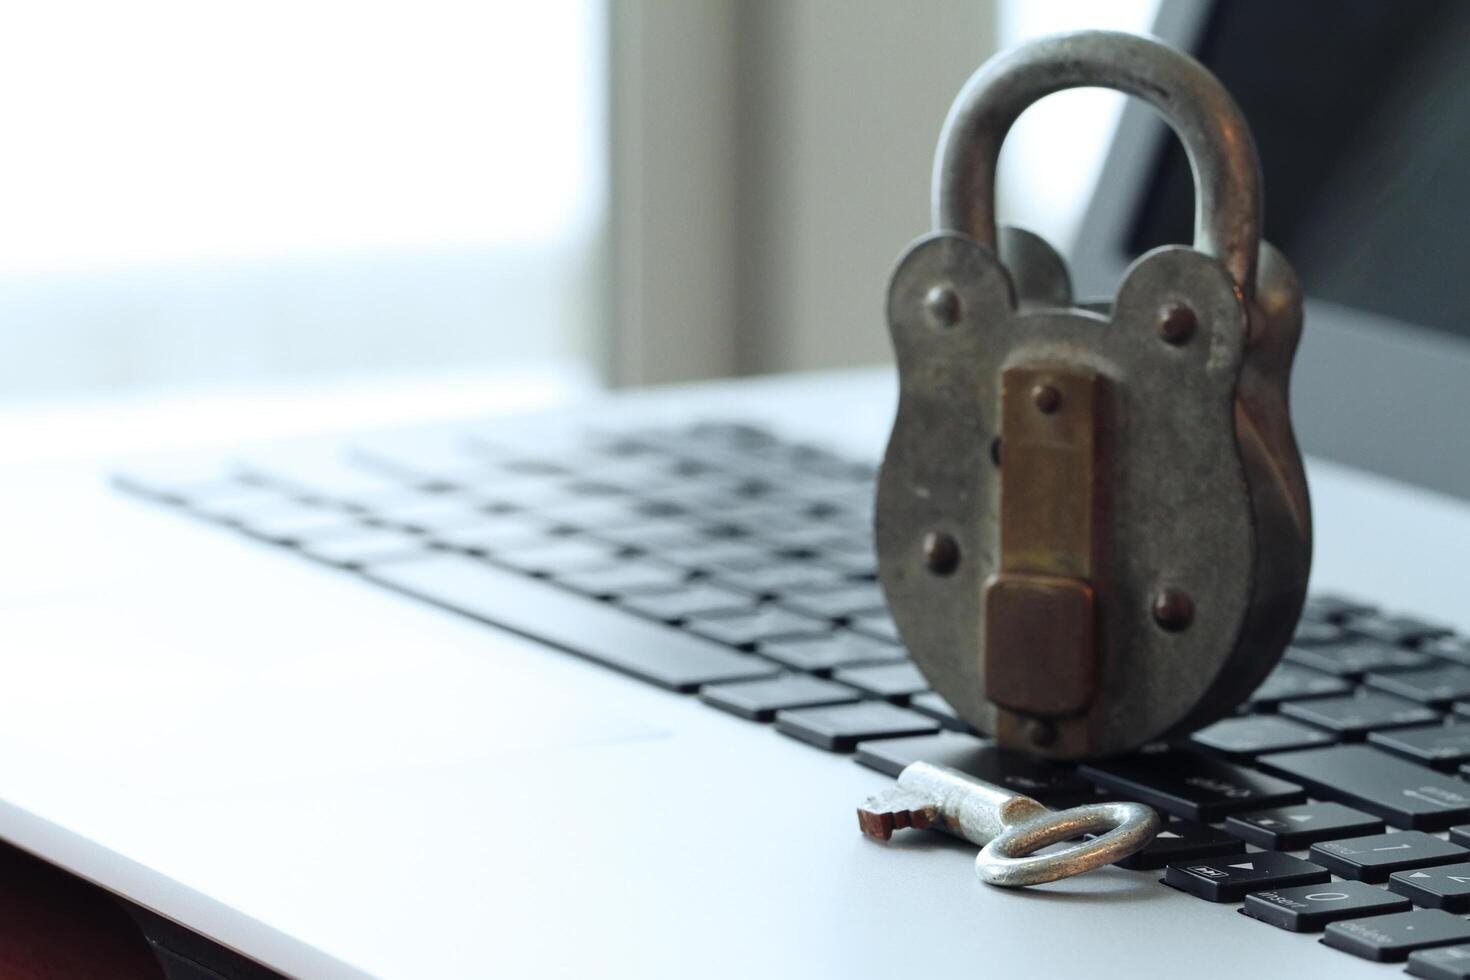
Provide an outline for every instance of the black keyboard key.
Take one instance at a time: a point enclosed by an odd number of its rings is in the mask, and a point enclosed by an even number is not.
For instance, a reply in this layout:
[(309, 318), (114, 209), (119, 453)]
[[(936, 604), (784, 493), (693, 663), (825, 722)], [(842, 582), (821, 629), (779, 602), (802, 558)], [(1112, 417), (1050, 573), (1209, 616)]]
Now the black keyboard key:
[(1445, 706), (1458, 699), (1470, 697), (1470, 667), (1457, 664), (1439, 664), (1425, 669), (1384, 674), (1369, 674), (1363, 679), (1366, 686), (1394, 695), (1430, 705)]
[(850, 582), (841, 572), (805, 562), (780, 563), (740, 570), (730, 569), (718, 571), (715, 578), (718, 583), (759, 594), (775, 596), (844, 587)]
[(1353, 696), (1284, 703), (1279, 710), (1284, 715), (1329, 730), (1346, 739), (1362, 739), (1369, 731), (1434, 723), (1440, 719), (1439, 714), (1421, 704), (1374, 692), (1364, 692)]
[(1175, 816), (1206, 823), (1222, 820), (1230, 813), (1305, 802), (1305, 794), (1299, 786), (1274, 777), (1244, 769), (1217, 758), (1181, 751), (1142, 753), (1081, 766), (1079, 772), (1104, 788), (1148, 804)]
[(707, 683), (776, 676), (780, 670), (772, 663), (584, 599), (564, 589), (462, 556), (441, 554), (420, 560), (397, 562), (373, 568), (365, 574), (372, 580), (452, 610), (552, 644), (675, 691), (692, 691)]
[(1410, 899), (1416, 906), (1442, 909), (1449, 912), (1460, 913), (1470, 911), (1470, 863), (1463, 862), (1420, 869), (1395, 872), (1389, 879), (1388, 886), (1391, 890)]
[(1225, 830), (1247, 842), (1269, 850), (1298, 850), (1320, 841), (1363, 836), (1384, 832), (1384, 821), (1374, 816), (1335, 802), (1304, 804), (1234, 815), (1226, 819)]
[(301, 542), (297, 549), (311, 558), (330, 564), (348, 568), (356, 568), (411, 557), (423, 557), (429, 550), (421, 538), (406, 532), (362, 527), (357, 533), (336, 535)]
[(1321, 749), (1273, 754), (1260, 757), (1256, 763), (1262, 769), (1301, 783), (1317, 797), (1353, 806), (1386, 819), (1391, 826), (1437, 831), (1470, 818), (1470, 785), (1364, 745), (1347, 745)]
[(549, 539), (545, 541), (523, 546), (501, 547), (490, 555), (495, 562), (528, 574), (548, 577), (617, 566), (627, 560), (622, 547), (591, 540), (567, 537)]
[(843, 668), (833, 672), (832, 678), (877, 697), (902, 703), (911, 695), (929, 690), (929, 684), (917, 667), (911, 661), (896, 664)]
[(734, 613), (690, 616), (684, 623), (684, 628), (698, 635), (734, 646), (753, 647), (759, 642), (798, 637), (818, 637), (829, 634), (833, 628), (828, 622), (801, 615), (779, 607), (770, 604)]
[(1248, 758), (1263, 753), (1329, 745), (1336, 741), (1334, 736), (1323, 731), (1276, 715), (1252, 715), (1222, 720), (1194, 733), (1190, 739), (1195, 745), (1238, 758)]
[(886, 606), (882, 591), (876, 583), (856, 583), (849, 587), (830, 591), (808, 593), (788, 596), (783, 601), (784, 605), (803, 613), (832, 619), (856, 616), (885, 610)]
[(1376, 607), (1360, 601), (1333, 594), (1310, 595), (1303, 606), (1302, 619), (1323, 622), (1341, 623), (1353, 616), (1376, 613)]
[(856, 632), (884, 641), (897, 644), (900, 640), (896, 626), (885, 610), (851, 617), (848, 622), (849, 627)]
[(1368, 737), (1370, 744), (1424, 765), (1445, 771), (1453, 771), (1470, 759), (1470, 724), (1451, 724), (1401, 729), (1370, 733)]
[(1363, 614), (1350, 617), (1345, 621), (1346, 628), (1352, 632), (1389, 644), (1400, 645), (1412, 645), (1428, 640), (1450, 635), (1452, 631), (1448, 627), (1409, 616), (1384, 616), (1376, 614)]
[(750, 720), (771, 721), (780, 710), (857, 702), (862, 696), (850, 687), (820, 678), (799, 674), (787, 674), (776, 678), (727, 684), (714, 684), (702, 686), (699, 696), (702, 701)]
[(795, 639), (761, 643), (757, 648), (760, 654), (793, 669), (811, 672), (824, 673), (837, 668), (866, 664), (899, 663), (908, 659), (901, 647), (842, 629), (837, 629), (825, 637)]
[(945, 728), (959, 732), (969, 731), (969, 725), (958, 715), (953, 707), (940, 695), (931, 691), (911, 695), (908, 701), (909, 707), (939, 721)]
[(1247, 700), (1254, 711), (1276, 711), (1280, 704), (1285, 701), (1337, 696), (1349, 693), (1353, 688), (1351, 683), (1339, 677), (1288, 665), (1281, 665), (1272, 671), (1265, 680)]
[(1470, 849), (1470, 825), (1463, 825), (1449, 827), (1448, 838), (1451, 842)]
[(741, 612), (754, 608), (757, 600), (750, 594), (699, 583), (692, 583), (689, 587), (676, 592), (626, 597), (619, 601), (620, 605), (649, 617), (669, 622), (679, 621), (697, 615)]
[(1326, 945), (1377, 962), (1401, 962), (1410, 952), (1435, 946), (1450, 945), (1470, 940), (1470, 921), (1439, 910), (1420, 910), (1341, 921), (1329, 924), (1322, 939)]
[(908, 764), (924, 761), (953, 768), (1036, 799), (1049, 806), (1059, 809), (1102, 801), (1090, 782), (1080, 777), (1073, 768), (1054, 764), (1001, 750), (992, 742), (972, 735), (941, 731), (934, 735), (863, 742), (857, 746), (855, 761), (896, 778)]
[(521, 548), (536, 547), (554, 540), (555, 525), (543, 523), (522, 515), (499, 515), (478, 526), (437, 530), (427, 536), (435, 546), (479, 556), (494, 554), (504, 548)]
[(1417, 649), (1439, 660), (1453, 662), (1463, 665), (1470, 666), (1470, 641), (1463, 637), (1455, 636), (1449, 636), (1424, 642)]
[(1470, 980), (1470, 945), (1452, 945), (1414, 951), (1409, 955), (1406, 971), (1409, 975), (1430, 980)]
[(1424, 832), (1410, 830), (1316, 843), (1310, 849), (1309, 856), (1312, 861), (1322, 865), (1340, 877), (1377, 883), (1385, 881), (1393, 872), (1461, 861), (1470, 853), (1464, 848)]
[(667, 566), (630, 560), (608, 568), (564, 574), (556, 577), (558, 583), (579, 592), (598, 598), (663, 594), (681, 589), (685, 586), (689, 574), (683, 570)]
[(1208, 825), (1184, 821), (1169, 821), (1152, 842), (1140, 851), (1114, 863), (1120, 867), (1132, 870), (1150, 870), (1162, 868), (1174, 863), (1230, 855), (1245, 855), (1245, 845), (1240, 839)]
[(499, 518), (486, 512), (477, 501), (468, 498), (425, 495), (422, 499), (405, 501), (397, 504), (373, 507), (366, 516), (382, 526), (399, 528), (425, 534), (459, 528), (467, 529), (486, 526), (495, 523)]
[(1412, 906), (1407, 899), (1370, 884), (1349, 880), (1332, 883), (1328, 886), (1311, 885), (1262, 891), (1246, 895), (1242, 910), (1248, 916), (1293, 932), (1319, 932), (1330, 922), (1410, 911)]
[(1342, 642), (1348, 635), (1342, 627), (1331, 623), (1303, 620), (1298, 625), (1291, 642), (1294, 646), (1305, 647), (1318, 646)]
[(1434, 658), (1420, 652), (1365, 639), (1343, 644), (1315, 647), (1288, 647), (1283, 657), (1284, 662), (1343, 677), (1357, 677), (1369, 672), (1385, 673), (1389, 671), (1418, 669), (1434, 665)]
[(926, 716), (882, 701), (870, 701), (852, 704), (779, 711), (776, 717), (777, 728), (784, 733), (829, 751), (850, 752), (861, 742), (868, 740), (933, 734), (939, 731), (939, 724)]
[(1165, 871), (1164, 883), (1212, 902), (1224, 903), (1241, 901), (1248, 892), (1305, 885), (1325, 884), (1331, 880), (1328, 871), (1320, 866), (1290, 855), (1272, 851), (1263, 851), (1207, 862), (1186, 861), (1171, 863)]

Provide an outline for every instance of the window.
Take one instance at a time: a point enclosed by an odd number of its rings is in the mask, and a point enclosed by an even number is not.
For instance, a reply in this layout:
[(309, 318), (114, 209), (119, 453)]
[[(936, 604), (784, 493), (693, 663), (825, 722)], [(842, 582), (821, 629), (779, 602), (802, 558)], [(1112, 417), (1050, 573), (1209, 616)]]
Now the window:
[(524, 4), (445, 0), (384, 3), (341, 0), (261, 0), (250, 5), (149, 0), (124, 4), (52, 0), (10, 6), (0, 22), (0, 121), (7, 147), (0, 163), (0, 399), (82, 391), (555, 361), (590, 363), (590, 328), (600, 316), (600, 246), (605, 216), (603, 5), (592, 0), (545, 0)]

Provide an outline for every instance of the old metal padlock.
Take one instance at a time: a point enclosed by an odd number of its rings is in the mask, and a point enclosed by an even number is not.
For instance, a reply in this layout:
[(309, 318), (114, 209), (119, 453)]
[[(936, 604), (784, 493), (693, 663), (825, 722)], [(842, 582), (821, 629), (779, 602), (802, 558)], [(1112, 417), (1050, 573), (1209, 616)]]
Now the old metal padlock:
[[(1194, 59), (1147, 37), (1083, 31), (1044, 39), (993, 58), (967, 82), (945, 122), (934, 173), (934, 232), (911, 246), (891, 276), (888, 315), (900, 375), (901, 399), (879, 480), (876, 526), (880, 576), (899, 634), (931, 684), (968, 722), (1008, 747), (1054, 758), (1099, 757), (1193, 730), (1232, 711), (1278, 662), (1298, 619), (1311, 564), (1311, 518), (1305, 475), (1288, 414), (1288, 384), (1302, 319), (1300, 284), (1281, 255), (1262, 240), (1259, 167), (1252, 137), (1236, 104), (1216, 79)], [(1039, 236), (995, 226), (994, 174), (1003, 137), (1024, 108), (1047, 94), (1074, 87), (1108, 87), (1144, 99), (1161, 112), (1185, 146), (1197, 184), (1194, 246), (1159, 247), (1133, 262), (1111, 303), (1073, 303), (1066, 264)]]

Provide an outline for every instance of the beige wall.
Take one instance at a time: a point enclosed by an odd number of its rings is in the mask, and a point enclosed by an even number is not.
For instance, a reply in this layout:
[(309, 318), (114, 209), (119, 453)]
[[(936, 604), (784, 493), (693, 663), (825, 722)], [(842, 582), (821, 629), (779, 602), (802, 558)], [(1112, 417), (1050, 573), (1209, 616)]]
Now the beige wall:
[(782, 371), (886, 361), (890, 352), (882, 310), (888, 272), (902, 248), (929, 228), (930, 169), (940, 125), (956, 91), (994, 46), (994, 5), (966, 0), (922, 0), (914, 4), (877, 0), (757, 0), (743, 6), (750, 57), (741, 61), (746, 102), (741, 224), (742, 267), (737, 371)]
[(614, 337), (608, 360), (614, 383), (633, 384), (880, 362), (890, 358), (881, 306), (888, 272), (905, 245), (928, 228), (929, 176), (942, 117), (963, 81), (994, 49), (996, 10), (992, 0), (612, 0), (612, 221), (610, 248)]

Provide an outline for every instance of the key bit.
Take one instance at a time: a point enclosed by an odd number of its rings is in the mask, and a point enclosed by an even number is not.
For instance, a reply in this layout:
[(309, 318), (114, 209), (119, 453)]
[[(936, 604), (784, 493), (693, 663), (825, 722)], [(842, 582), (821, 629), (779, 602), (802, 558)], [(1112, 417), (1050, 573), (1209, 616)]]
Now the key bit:
[(858, 809), (859, 825), (864, 834), (875, 839), (888, 841), (895, 830), (910, 828), (915, 829), (928, 829), (934, 822), (938, 813), (937, 806), (921, 794), (897, 787), (872, 797)]
[[(977, 874), (987, 883), (1005, 886), (1037, 884), (1075, 875), (1129, 856), (1151, 843), (1162, 824), (1155, 811), (1138, 803), (1111, 803), (1082, 806), (1055, 812), (1031, 798), (975, 778), (957, 770), (921, 761), (905, 767), (894, 788), (869, 798), (858, 809), (859, 825), (864, 835), (887, 842), (898, 829), (941, 829), (983, 847), (976, 861)], [(1049, 845), (1078, 838), (1086, 834), (1098, 835), (1045, 855), (1033, 853)]]

